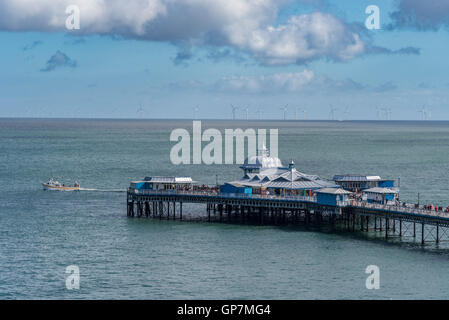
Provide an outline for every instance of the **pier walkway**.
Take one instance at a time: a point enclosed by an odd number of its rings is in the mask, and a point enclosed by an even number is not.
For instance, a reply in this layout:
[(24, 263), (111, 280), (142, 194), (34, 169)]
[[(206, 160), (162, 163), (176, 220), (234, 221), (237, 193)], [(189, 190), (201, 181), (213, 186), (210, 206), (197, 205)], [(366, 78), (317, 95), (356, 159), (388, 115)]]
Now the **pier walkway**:
[[(346, 231), (379, 232), (387, 238), (392, 237), (411, 237), (420, 239), (422, 244), (429, 240), (437, 242), (449, 240), (449, 212), (430, 210), (415, 207), (374, 204), (362, 201), (351, 200), (348, 202), (331, 205), (319, 204), (315, 196), (295, 196), (217, 193), (214, 189), (199, 191), (163, 190), (159, 191), (139, 190), (129, 188), (127, 192), (127, 216), (132, 217), (150, 217), (162, 219), (172, 219), (214, 222), (264, 224), (280, 225), (285, 224), (302, 224), (308, 226), (329, 226), (333, 228), (339, 228)], [(206, 204), (206, 215), (196, 211), (197, 215), (183, 218), (183, 204)]]

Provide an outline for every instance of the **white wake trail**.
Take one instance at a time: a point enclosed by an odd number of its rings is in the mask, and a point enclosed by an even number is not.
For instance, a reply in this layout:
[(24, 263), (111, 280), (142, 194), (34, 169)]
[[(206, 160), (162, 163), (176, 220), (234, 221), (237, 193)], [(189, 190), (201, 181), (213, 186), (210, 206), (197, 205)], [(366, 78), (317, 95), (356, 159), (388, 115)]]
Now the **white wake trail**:
[(83, 191), (87, 191), (104, 192), (126, 192), (126, 190), (124, 189), (103, 189), (87, 188), (81, 188), (78, 190)]

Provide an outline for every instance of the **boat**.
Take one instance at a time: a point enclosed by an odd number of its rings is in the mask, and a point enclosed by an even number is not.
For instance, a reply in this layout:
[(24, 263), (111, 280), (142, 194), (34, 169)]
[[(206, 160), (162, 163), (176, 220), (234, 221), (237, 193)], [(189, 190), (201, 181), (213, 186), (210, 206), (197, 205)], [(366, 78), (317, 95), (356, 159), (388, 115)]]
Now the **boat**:
[(80, 185), (76, 180), (75, 183), (73, 185), (69, 185), (61, 184), (60, 182), (56, 181), (52, 178), (46, 183), (42, 183), (44, 190), (51, 190), (70, 191), (79, 191), (80, 189)]

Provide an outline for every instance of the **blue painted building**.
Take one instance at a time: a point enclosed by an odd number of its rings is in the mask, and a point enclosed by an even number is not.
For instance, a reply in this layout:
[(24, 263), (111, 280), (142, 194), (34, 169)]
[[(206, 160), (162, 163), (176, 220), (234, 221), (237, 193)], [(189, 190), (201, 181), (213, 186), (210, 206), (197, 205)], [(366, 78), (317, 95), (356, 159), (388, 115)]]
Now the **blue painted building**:
[(231, 183), (226, 183), (220, 186), (220, 192), (223, 193), (227, 193), (246, 194), (252, 194), (252, 188), (247, 186), (242, 185), (237, 183), (235, 183), (229, 182)]
[(344, 206), (349, 205), (350, 199), (351, 201), (351, 196), (352, 192), (339, 188), (324, 188), (314, 192), (317, 194), (317, 204), (337, 206), (335, 205)]
[(333, 181), (340, 186), (345, 189), (350, 191), (357, 192), (367, 189), (379, 187), (382, 188), (393, 188), (395, 181), (391, 179), (383, 179), (379, 176), (361, 175), (353, 175), (350, 174), (346, 175), (336, 175), (333, 177)]
[(151, 177), (145, 177), (144, 180), (136, 181), (131, 182), (130, 188), (139, 191), (149, 190), (147, 191), (156, 190), (191, 190), (193, 186), (194, 181), (192, 181), (191, 177), (181, 177), (159, 176), (155, 176)]

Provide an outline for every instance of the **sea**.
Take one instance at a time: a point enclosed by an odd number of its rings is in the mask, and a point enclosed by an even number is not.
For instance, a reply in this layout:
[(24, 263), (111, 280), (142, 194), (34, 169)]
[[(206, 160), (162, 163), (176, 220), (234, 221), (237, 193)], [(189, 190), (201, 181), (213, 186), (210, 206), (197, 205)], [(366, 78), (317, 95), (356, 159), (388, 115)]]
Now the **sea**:
[[(200, 184), (214, 184), (240, 178), (243, 174), (238, 164), (207, 165), (203, 164), (175, 165), (170, 161), (170, 151), (176, 142), (170, 141), (170, 132), (180, 127), (192, 133), (192, 120), (34, 119), (0, 119), (0, 299), (449, 299), (449, 244), (428, 242), (423, 246), (416, 240), (385, 239), (360, 233), (324, 232), (288, 226), (252, 226), (126, 218), (126, 191), (130, 181), (153, 175), (190, 176)], [(299, 171), (331, 180), (334, 174), (361, 174), (378, 175), (400, 181), (400, 197), (404, 201), (425, 203), (448, 206), (449, 200), (449, 121), (244, 121), (202, 120), (203, 129), (214, 128), (222, 132), (228, 128), (278, 129), (278, 155), (285, 165), (293, 159)], [(44, 191), (41, 184), (52, 177), (64, 183), (79, 181), (83, 190), (74, 192)], [(373, 265), (379, 267), (379, 289), (368, 289), (366, 268)], [(79, 271), (79, 288), (68, 286), (68, 266), (76, 266)]]

